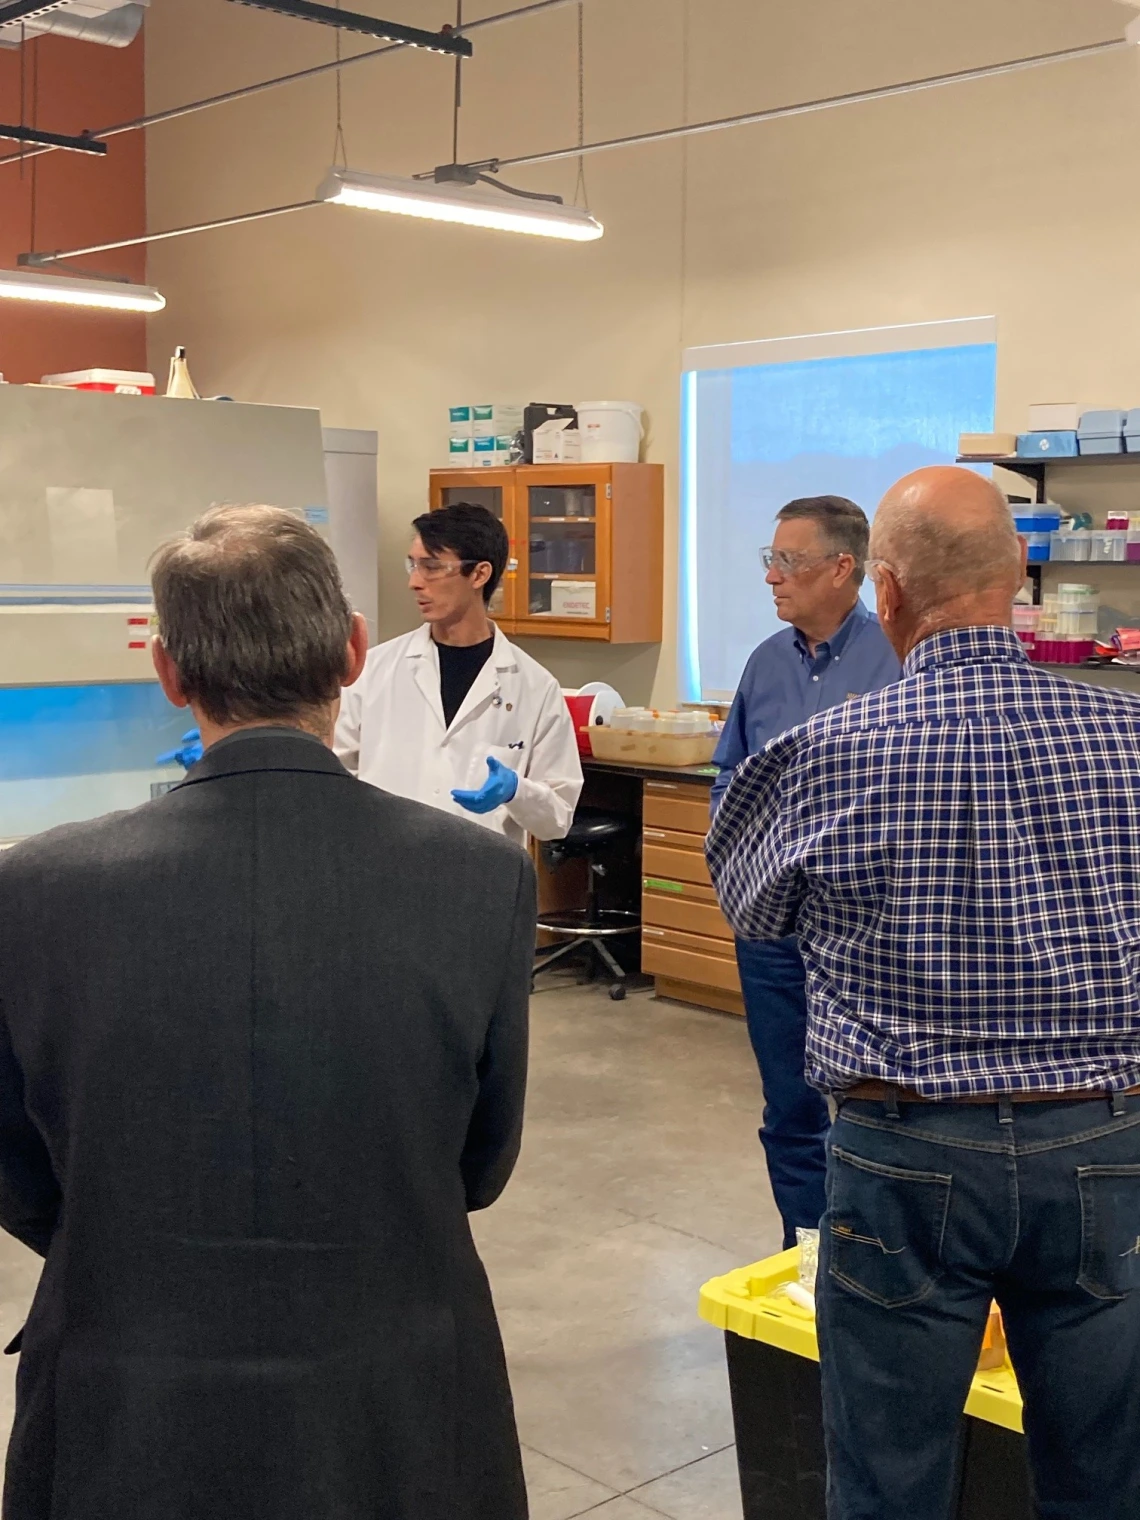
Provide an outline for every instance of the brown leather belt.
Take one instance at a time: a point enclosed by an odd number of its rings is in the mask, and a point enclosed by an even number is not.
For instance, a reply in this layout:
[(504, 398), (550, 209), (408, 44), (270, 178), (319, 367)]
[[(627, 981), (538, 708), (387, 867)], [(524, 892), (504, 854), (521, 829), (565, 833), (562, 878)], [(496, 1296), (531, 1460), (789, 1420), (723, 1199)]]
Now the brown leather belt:
[(1140, 1084), (1116, 1093), (1104, 1089), (1070, 1090), (1051, 1092), (1016, 1092), (988, 1095), (964, 1095), (951, 1098), (932, 1098), (903, 1087), (868, 1079), (834, 1094), (838, 1100), (857, 1099), (882, 1102), (890, 1101), (912, 1103), (948, 1103), (978, 1105), (993, 1104), (1007, 1098), (1011, 1103), (1054, 1102), (1111, 1101), (1114, 1096), (1140, 1095)]

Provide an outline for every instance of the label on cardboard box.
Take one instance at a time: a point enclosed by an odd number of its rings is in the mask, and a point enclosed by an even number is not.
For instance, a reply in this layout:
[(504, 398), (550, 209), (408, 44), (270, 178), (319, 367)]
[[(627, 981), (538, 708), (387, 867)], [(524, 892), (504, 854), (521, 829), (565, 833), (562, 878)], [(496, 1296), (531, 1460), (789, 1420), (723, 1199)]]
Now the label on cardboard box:
[(452, 437), (449, 441), (449, 463), (461, 467), (470, 464), (472, 452), (472, 440), (468, 438), (460, 438)]

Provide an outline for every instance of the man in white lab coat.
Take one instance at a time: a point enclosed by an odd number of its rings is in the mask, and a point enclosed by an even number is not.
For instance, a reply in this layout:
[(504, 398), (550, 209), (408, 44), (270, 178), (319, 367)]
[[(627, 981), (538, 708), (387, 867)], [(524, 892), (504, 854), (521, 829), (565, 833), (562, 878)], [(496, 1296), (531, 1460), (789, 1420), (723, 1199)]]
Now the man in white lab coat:
[(521, 843), (528, 834), (546, 841), (566, 836), (584, 782), (572, 721), (556, 679), (537, 662), (509, 642), (488, 617), (487, 607), (506, 569), (510, 545), (504, 525), (483, 507), (460, 503), (417, 518), (406, 568), (424, 626), (370, 650), (360, 680), (344, 691), (334, 746), (338, 758), (361, 779), (391, 792), (473, 819)]

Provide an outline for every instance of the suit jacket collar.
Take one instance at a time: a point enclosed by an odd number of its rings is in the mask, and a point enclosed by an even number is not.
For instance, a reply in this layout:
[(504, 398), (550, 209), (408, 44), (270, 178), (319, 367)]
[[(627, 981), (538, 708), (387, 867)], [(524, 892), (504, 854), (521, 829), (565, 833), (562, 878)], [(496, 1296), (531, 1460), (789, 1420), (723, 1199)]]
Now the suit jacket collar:
[(274, 771), (322, 773), (350, 779), (349, 774), (330, 749), (318, 739), (299, 730), (286, 727), (261, 727), (238, 731), (213, 745), (187, 773), (182, 785), (194, 784), (233, 775)]

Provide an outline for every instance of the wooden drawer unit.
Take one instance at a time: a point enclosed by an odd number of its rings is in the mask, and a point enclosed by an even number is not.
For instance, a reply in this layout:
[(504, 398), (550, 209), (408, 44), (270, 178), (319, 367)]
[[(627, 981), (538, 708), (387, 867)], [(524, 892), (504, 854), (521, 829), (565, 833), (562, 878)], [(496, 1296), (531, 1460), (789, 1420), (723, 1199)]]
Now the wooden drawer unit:
[(697, 936), (680, 934), (671, 931), (655, 931), (668, 937), (656, 938), (654, 929), (643, 928), (642, 945), (642, 970), (657, 976), (666, 977), (698, 987), (705, 986), (739, 994), (741, 989), (733, 945)]
[(643, 831), (643, 874), (674, 881), (694, 883), (711, 887), (711, 879), (703, 852), (703, 841), (700, 837), (645, 827)]
[(643, 791), (643, 826), (642, 969), (657, 978), (659, 994), (729, 1011), (743, 1012), (732, 931), (719, 909), (703, 852), (709, 817), (709, 788), (698, 784), (647, 779)]
[(650, 780), (644, 783), (643, 812), (644, 823), (648, 827), (699, 835), (702, 842), (710, 823), (709, 789), (701, 786), (686, 785), (682, 783)]
[(644, 924), (696, 934), (719, 940), (733, 940), (732, 931), (722, 914), (711, 887), (663, 881), (659, 878), (647, 877), (644, 881), (642, 916)]

